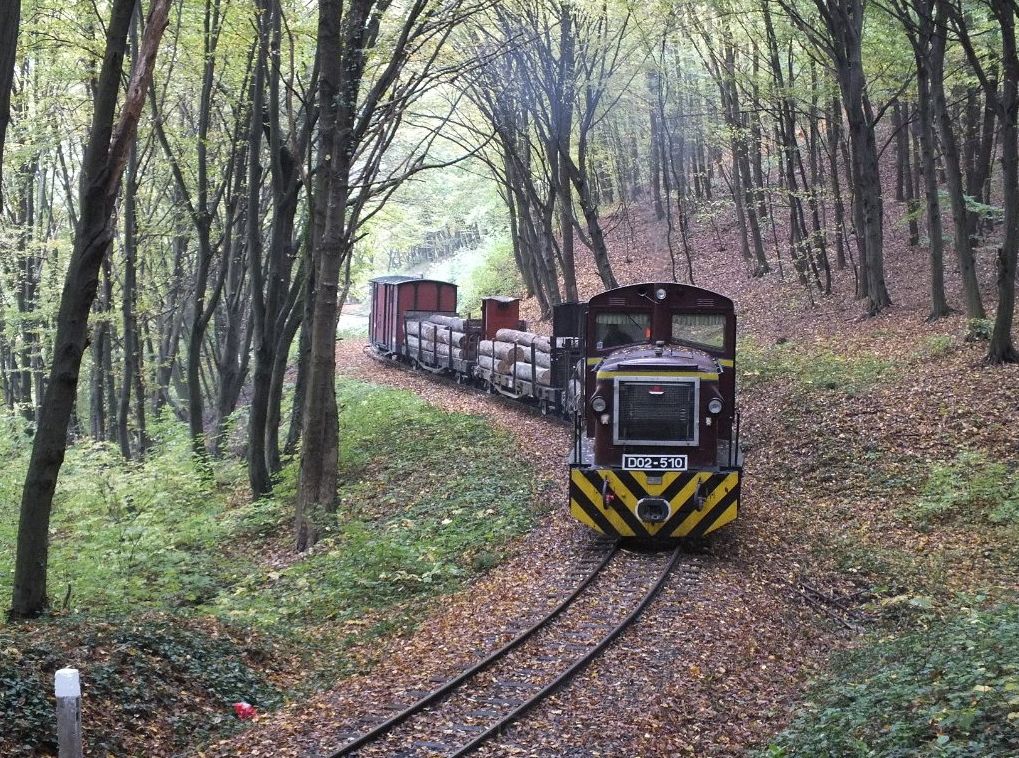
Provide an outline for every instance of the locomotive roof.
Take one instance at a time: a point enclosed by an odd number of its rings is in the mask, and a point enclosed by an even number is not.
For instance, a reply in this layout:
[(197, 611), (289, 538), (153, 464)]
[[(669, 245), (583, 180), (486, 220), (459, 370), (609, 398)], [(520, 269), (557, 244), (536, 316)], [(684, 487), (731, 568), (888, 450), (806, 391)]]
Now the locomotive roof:
[(716, 358), (704, 351), (682, 345), (666, 344), (659, 355), (656, 348), (646, 345), (639, 345), (623, 348), (606, 357), (599, 367), (599, 370), (624, 372), (628, 369), (664, 368), (671, 369), (681, 368), (685, 366), (691, 370), (704, 371), (717, 370)]
[(371, 279), (369, 283), (392, 284), (401, 284), (409, 282), (425, 282), (444, 285), (457, 286), (453, 283), (432, 279), (426, 279), (415, 276), (405, 275), (386, 275)]
[(593, 296), (590, 300), (591, 304), (609, 302), (615, 297), (624, 296), (645, 289), (652, 291), (659, 288), (664, 288), (669, 291), (683, 293), (688, 297), (698, 298), (697, 305), (710, 307), (711, 305), (724, 307), (728, 309), (734, 308), (733, 301), (724, 294), (701, 287), (686, 284), (667, 282), (645, 282), (626, 285), (604, 291)]

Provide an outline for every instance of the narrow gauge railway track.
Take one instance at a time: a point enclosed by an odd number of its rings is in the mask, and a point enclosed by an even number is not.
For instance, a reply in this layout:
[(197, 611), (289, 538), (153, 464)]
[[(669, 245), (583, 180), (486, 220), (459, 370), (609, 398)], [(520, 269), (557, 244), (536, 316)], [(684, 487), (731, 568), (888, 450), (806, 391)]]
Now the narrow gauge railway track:
[(687, 580), (695, 579), (700, 566), (696, 561), (679, 563), (680, 547), (668, 554), (646, 555), (624, 552), (614, 542), (604, 555), (580, 566), (587, 572), (570, 595), (542, 618), (492, 654), (369, 731), (352, 738), (326, 756), (333, 758), (344, 756), (466, 756), (500, 733), (561, 687), (596, 658), (635, 621), (665, 585), (678, 562)]
[(553, 413), (544, 414), (537, 406), (520, 402), (520, 400), (466, 381), (460, 381), (459, 376), (454, 377), (447, 374), (413, 366), (377, 353), (369, 346), (365, 346), (364, 351), (370, 358), (386, 366), (414, 375), (432, 380), (441, 385), (486, 397), (496, 401), (506, 406), (543, 418), (552, 423), (562, 426), (572, 426), (572, 420)]

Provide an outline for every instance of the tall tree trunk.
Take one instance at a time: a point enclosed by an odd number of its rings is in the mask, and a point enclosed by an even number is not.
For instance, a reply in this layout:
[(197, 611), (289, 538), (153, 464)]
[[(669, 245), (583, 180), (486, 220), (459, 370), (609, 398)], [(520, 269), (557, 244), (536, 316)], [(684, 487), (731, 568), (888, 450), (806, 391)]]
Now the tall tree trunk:
[(312, 245), (308, 244), (306, 248), (303, 264), (306, 274), (303, 281), (302, 300), (301, 306), (303, 311), (298, 342), (297, 374), (294, 391), (293, 403), (286, 441), (283, 454), (290, 455), (295, 454), (303, 426), (303, 414), (306, 403), (308, 376), (310, 372), (311, 340), (311, 326), (313, 318), (314, 308), (315, 279), (311, 264), (312, 258)]
[(904, 188), (908, 220), (909, 244), (913, 247), (918, 246), (920, 241), (919, 218), (921, 207), (917, 197), (919, 184), (917, 176), (920, 160), (919, 151), (914, 148), (914, 135), (918, 129), (918, 125), (910, 125), (910, 110), (908, 104), (903, 104), (903, 118), (906, 143), (904, 154)]
[[(137, 145), (133, 145), (130, 151), (126, 175), (124, 210), (124, 277), (122, 301), (123, 347), (123, 370), (118, 409), (117, 424), (118, 440), (122, 456), (129, 461), (132, 455), (129, 425), (131, 397), (140, 351), (137, 339), (137, 327), (134, 309), (137, 292), (137, 274), (136, 270), (137, 252)], [(136, 42), (131, 46), (136, 49)]]
[(903, 120), (901, 101), (896, 97), (892, 109), (892, 127), (896, 142), (896, 168), (895, 201), (900, 202), (905, 202), (905, 183), (910, 175), (906, 169), (909, 161), (909, 131)]
[(840, 171), (838, 159), (839, 147), (841, 142), (842, 114), (837, 98), (833, 98), (832, 109), (827, 119), (827, 126), (828, 156), (832, 186), (835, 230), (836, 264), (839, 270), (844, 270), (847, 266), (846, 250), (847, 242), (845, 215), (845, 207), (841, 187)]
[(312, 311), (309, 373), (302, 431), (302, 451), (295, 517), (295, 541), (297, 551), (304, 551), (317, 541), (326, 514), (335, 508), (338, 443), (338, 418), (335, 395), (335, 338), (338, 313), (339, 278), (343, 262), (350, 249), (348, 219), (349, 180), (353, 155), (353, 128), (364, 61), (364, 34), (370, 3), (366, 0), (352, 0), (348, 5), (336, 0), (322, 0), (319, 5), (317, 54), (321, 73), (319, 89), (319, 178), (315, 201), (318, 212), (312, 265), (315, 271), (315, 297)]
[[(867, 312), (872, 316), (892, 304), (885, 281), (883, 250), (883, 209), (879, 161), (873, 112), (867, 97), (862, 51), (862, 37), (864, 22), (864, 0), (813, 0), (822, 18), (825, 50), (832, 62), (841, 93), (848, 124), (848, 133), (852, 148), (851, 162), (857, 242), (860, 255), (860, 273), (858, 293), (865, 299)], [(819, 30), (798, 11), (790, 0), (779, 0), (797, 26), (816, 38)]]
[(998, 308), (988, 349), (987, 360), (991, 363), (1019, 362), (1019, 356), (1012, 339), (1012, 327), (1014, 316), (1017, 255), (1019, 251), (1019, 53), (1017, 49), (1014, 6), (1010, 0), (991, 0), (989, 8), (1000, 26), (1002, 79), (1001, 92), (996, 80), (986, 68), (981, 56), (976, 50), (970, 37), (967, 21), (953, 4), (945, 9), (951, 15), (959, 38), (972, 68), (979, 78), (989, 104), (993, 107), (1001, 126), (1002, 194), (1004, 209), (1004, 235), (997, 257)]
[(663, 151), (661, 131), (659, 124), (659, 118), (661, 94), (660, 75), (658, 71), (653, 69), (648, 72), (647, 78), (648, 88), (652, 104), (649, 109), (650, 117), (650, 143), (649, 147), (653, 205), (656, 219), (660, 221), (665, 217), (665, 209), (663, 204), (662, 187), (665, 167), (662, 159)]
[[(572, 136), (574, 121), (573, 83), (574, 79), (576, 38), (573, 27), (573, 14), (569, 4), (560, 5), (560, 56), (559, 65), (562, 75), (557, 79), (560, 86), (553, 121), (554, 134), (558, 156), (570, 156), (572, 152)], [(559, 198), (559, 224), (561, 235), (561, 266), (566, 301), (579, 302), (575, 262), (573, 225), (574, 219), (573, 197), (569, 174), (564, 163), (557, 161), (558, 172), (555, 180)], [(591, 202), (596, 208), (599, 202), (592, 196)]]
[(917, 72), (919, 131), (927, 208), (930, 274), (930, 306), (929, 321), (945, 317), (950, 311), (946, 299), (944, 285), (944, 236), (938, 191), (938, 179), (936, 171), (933, 103), (930, 88), (931, 77), (930, 58), (930, 49), (933, 32), (933, 23), (930, 17), (921, 15), (919, 27), (912, 36)]
[(1003, 202), (1005, 210), (1003, 240), (997, 256), (997, 273), (998, 307), (988, 350), (988, 360), (993, 363), (1019, 362), (1019, 357), (1012, 339), (1012, 329), (1015, 307), (1015, 294), (1017, 259), (1019, 251), (1019, 122), (1019, 57), (1016, 40), (1014, 6), (1009, 0), (992, 0), (991, 5), (1001, 25), (1003, 78), (998, 113), (1001, 124), (1001, 147)]
[(145, 94), (149, 86), (160, 40), (167, 23), (170, 0), (152, 0), (138, 63), (115, 129), (114, 119), (121, 81), (128, 30), (136, 0), (114, 0), (108, 25), (104, 58), (95, 93), (95, 106), (90, 134), (83, 161), (78, 223), (59, 308), (50, 376), (22, 495), (10, 619), (34, 617), (47, 610), (48, 535), (53, 496), (66, 448), (66, 435), (76, 395), (81, 359), (87, 344), (88, 314), (96, 295), (100, 267), (107, 254), (113, 235), (111, 219), (129, 147), (133, 144)]
[[(13, 85), (20, 16), (20, 0), (0, 0), (0, 180), (2, 180), (3, 156), (6, 132), (10, 118), (10, 97)], [(2, 206), (2, 182), (0, 182), (0, 206)]]
[(985, 319), (985, 313), (979, 289), (963, 185), (963, 180), (959, 150), (947, 104), (944, 86), (944, 65), (947, 40), (947, 11), (944, 7), (948, 0), (935, 0), (929, 4), (939, 6), (931, 45), (930, 62), (930, 81), (933, 115), (940, 139), (954, 226), (954, 243), (962, 281), (968, 319)]
[[(249, 409), (247, 457), (249, 482), (253, 498), (268, 494), (272, 488), (271, 478), (265, 457), (265, 428), (272, 360), (273, 334), (272, 330), (275, 314), (270, 313), (272, 294), (267, 298), (262, 252), (263, 248), (261, 226), (262, 215), (260, 204), (262, 167), (260, 156), (265, 104), (265, 86), (269, 53), (271, 17), (276, 11), (270, 5), (271, 0), (260, 0), (257, 4), (256, 24), (258, 40), (254, 73), (251, 84), (251, 119), (248, 137), (247, 240), (254, 322), (255, 366), (252, 379), (252, 397)], [(270, 276), (269, 289), (275, 285)]]

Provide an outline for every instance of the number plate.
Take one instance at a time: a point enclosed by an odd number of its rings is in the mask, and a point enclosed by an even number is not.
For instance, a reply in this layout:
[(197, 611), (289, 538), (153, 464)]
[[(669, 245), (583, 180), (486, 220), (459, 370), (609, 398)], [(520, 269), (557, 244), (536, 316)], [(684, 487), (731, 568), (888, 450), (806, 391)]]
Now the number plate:
[(686, 455), (623, 455), (623, 468), (630, 469), (660, 471), (685, 471), (688, 467), (688, 460)]

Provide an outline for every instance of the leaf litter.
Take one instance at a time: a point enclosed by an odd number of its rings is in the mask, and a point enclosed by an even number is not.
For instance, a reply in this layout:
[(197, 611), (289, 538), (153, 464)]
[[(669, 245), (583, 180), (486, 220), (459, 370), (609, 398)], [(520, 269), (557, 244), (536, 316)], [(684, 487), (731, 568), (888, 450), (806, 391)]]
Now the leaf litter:
[[(714, 539), (697, 587), (669, 586), (641, 618), (588, 670), (479, 754), (486, 755), (738, 755), (766, 741), (788, 722), (809, 678), (820, 672), (831, 651), (853, 644), (862, 604), (898, 591), (917, 592), (919, 578), (903, 576), (901, 587), (880, 587), (890, 579), (875, 566), (883, 552), (904, 558), (921, 578), (933, 568), (942, 592), (982, 589), (1015, 592), (1018, 562), (1000, 535), (973, 528), (919, 528), (902, 508), (916, 497), (932, 462), (952, 459), (960, 448), (987, 450), (1014, 461), (1018, 458), (1019, 367), (984, 367), (981, 344), (963, 342), (966, 323), (960, 315), (928, 324), (925, 311), (924, 251), (907, 246), (901, 228), (890, 223), (887, 263), (894, 308), (878, 317), (861, 321), (849, 272), (835, 272), (836, 294), (811, 305), (792, 277), (750, 279), (739, 260), (731, 218), (720, 245), (704, 231), (695, 239), (697, 284), (726, 293), (737, 302), (741, 337), (814, 366), (820, 349), (842, 362), (884, 359), (894, 366), (852, 387), (814, 385), (783, 375), (743, 388), (741, 400), (748, 450), (741, 519)], [(338, 346), (341, 374), (411, 390), (444, 409), (478, 414), (511, 433), (543, 481), (541, 508), (549, 511), (538, 528), (518, 542), (505, 563), (455, 596), (436, 602), (433, 615), (414, 633), (359, 652), (363, 671), (308, 699), (291, 703), (240, 736), (207, 748), (200, 755), (299, 755), (322, 751), (384, 719), (394, 705), (407, 703), (493, 650), (567, 589), (560, 580), (591, 545), (591, 534), (565, 517), (565, 455), (568, 431), (496, 401), (407, 372), (382, 369), (352, 341)], [(616, 272), (622, 282), (661, 279), (665, 256), (660, 227), (645, 212), (637, 211), (613, 229)], [(583, 297), (601, 289), (594, 271), (578, 271)], [(979, 260), (985, 291), (993, 284), (990, 260)], [(958, 302), (958, 274), (948, 271), (949, 292)], [(536, 322), (536, 305), (526, 300), (523, 315)]]

